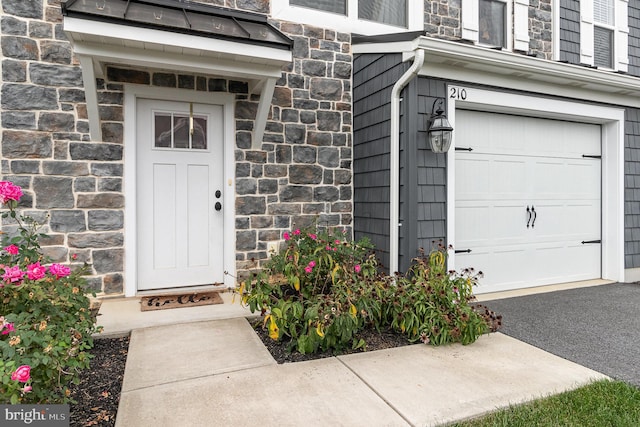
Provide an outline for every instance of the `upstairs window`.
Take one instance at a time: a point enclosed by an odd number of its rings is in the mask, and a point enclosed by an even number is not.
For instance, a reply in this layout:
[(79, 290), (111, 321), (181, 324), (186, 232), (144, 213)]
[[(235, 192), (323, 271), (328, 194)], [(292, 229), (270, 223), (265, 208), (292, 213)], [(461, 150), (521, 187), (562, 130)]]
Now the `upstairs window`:
[(614, 68), (614, 61), (613, 54), (615, 50), (614, 34), (615, 30), (614, 0), (594, 0), (594, 65), (607, 68)]
[(291, 0), (290, 3), (292, 5), (300, 6), (319, 10), (343, 15), (347, 16), (347, 4), (346, 0)]
[(286, 20), (299, 23), (308, 24), (323, 28), (330, 28), (344, 32), (368, 35), (395, 33), (402, 31), (424, 30), (424, 6), (423, 1), (417, 0), (272, 0), (273, 18)]
[(484, 46), (498, 47), (507, 50), (512, 50), (528, 52), (529, 48), (529, 0), (461, 0), (462, 10), (462, 38)]
[(628, 68), (628, 37), (629, 33), (628, 20), (628, 0), (580, 0), (580, 63), (596, 66), (600, 68), (626, 72)]
[(499, 0), (479, 0), (479, 37), (478, 42), (481, 44), (506, 48), (506, 33), (507, 11), (506, 3)]

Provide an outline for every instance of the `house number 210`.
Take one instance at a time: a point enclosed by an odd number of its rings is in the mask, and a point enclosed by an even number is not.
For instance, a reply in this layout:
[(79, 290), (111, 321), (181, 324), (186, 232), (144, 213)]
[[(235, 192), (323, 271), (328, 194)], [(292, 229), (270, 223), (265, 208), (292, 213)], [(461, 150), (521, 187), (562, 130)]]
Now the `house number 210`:
[(450, 95), (448, 96), (452, 99), (461, 100), (466, 100), (467, 97), (467, 93), (466, 89), (457, 87), (449, 87)]

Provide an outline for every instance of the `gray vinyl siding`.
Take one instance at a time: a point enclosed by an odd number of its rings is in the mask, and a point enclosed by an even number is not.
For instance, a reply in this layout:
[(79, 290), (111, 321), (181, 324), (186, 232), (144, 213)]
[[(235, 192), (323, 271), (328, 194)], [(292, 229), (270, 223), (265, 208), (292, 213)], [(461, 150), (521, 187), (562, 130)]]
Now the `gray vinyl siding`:
[(354, 57), (353, 72), (353, 133), (354, 137), (353, 158), (354, 214), (353, 228), (356, 240), (367, 236), (376, 247), (383, 269), (389, 265), (389, 228), (390, 168), (389, 148), (390, 142), (390, 100), (392, 87), (408, 67), (399, 54), (365, 54)]
[(625, 268), (636, 268), (640, 267), (640, 109), (627, 108), (625, 116), (625, 151), (624, 155), (625, 167), (625, 204), (624, 208), (625, 248)]
[(560, 60), (575, 64), (580, 63), (580, 4), (579, 0), (560, 0)]
[(628, 42), (629, 48), (629, 62), (628, 73), (634, 76), (640, 77), (640, 0), (630, 0), (628, 8), (629, 12), (629, 16), (628, 20), (629, 30)]

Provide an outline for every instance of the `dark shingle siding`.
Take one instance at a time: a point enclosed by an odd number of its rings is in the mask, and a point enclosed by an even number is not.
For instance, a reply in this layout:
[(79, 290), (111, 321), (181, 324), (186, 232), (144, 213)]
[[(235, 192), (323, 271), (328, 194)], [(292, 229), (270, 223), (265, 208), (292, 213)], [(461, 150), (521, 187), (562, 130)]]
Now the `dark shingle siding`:
[(629, 45), (629, 62), (628, 73), (634, 76), (640, 77), (640, 0), (630, 0), (628, 8), (629, 12), (628, 22), (629, 28), (628, 47)]
[(578, 0), (560, 0), (560, 60), (572, 63), (580, 63), (580, 4)]
[[(446, 244), (446, 155), (433, 153), (429, 150), (417, 150), (417, 216), (418, 232), (416, 244), (416, 248), (422, 248), (428, 252), (438, 243)], [(437, 97), (447, 98), (446, 87), (446, 82), (434, 79), (420, 78), (418, 86), (418, 105), (420, 138), (427, 139), (426, 131), (433, 104)]]
[(625, 203), (624, 207), (625, 261), (625, 268), (640, 268), (640, 109), (627, 108), (625, 116), (625, 151), (624, 155), (625, 163)]
[(353, 72), (354, 115), (353, 120), (354, 142), (353, 152), (354, 218), (354, 231), (356, 239), (368, 237), (376, 247), (383, 266), (388, 266), (389, 256), (389, 194), (390, 162), (389, 155), (390, 115), (390, 99), (392, 87), (409, 65), (402, 62), (401, 54), (362, 54), (354, 57)]

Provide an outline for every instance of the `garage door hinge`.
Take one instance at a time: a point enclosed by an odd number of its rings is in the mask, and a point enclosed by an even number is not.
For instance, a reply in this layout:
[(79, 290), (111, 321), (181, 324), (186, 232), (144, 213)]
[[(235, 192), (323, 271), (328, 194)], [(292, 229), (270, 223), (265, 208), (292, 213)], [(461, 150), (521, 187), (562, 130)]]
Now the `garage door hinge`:
[(460, 253), (470, 253), (473, 251), (470, 249), (467, 249), (463, 250), (456, 250), (453, 252), (457, 254)]
[(583, 241), (580, 243), (585, 244), (592, 244), (601, 243), (601, 240), (591, 240), (589, 241)]
[(469, 151), (469, 152), (473, 151), (473, 149), (469, 147), (455, 147), (455, 151)]
[(601, 159), (602, 156), (600, 155), (591, 155), (583, 154), (582, 157), (584, 158), (588, 158)]

